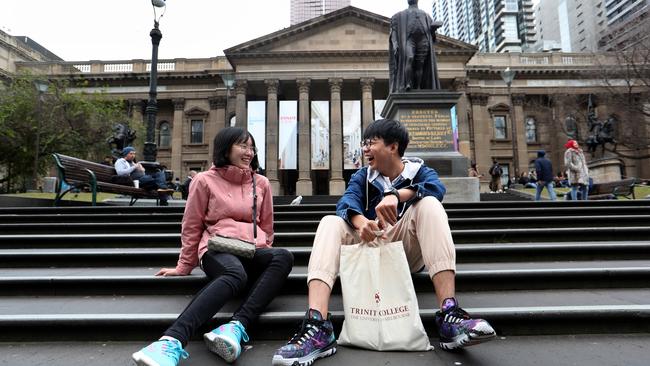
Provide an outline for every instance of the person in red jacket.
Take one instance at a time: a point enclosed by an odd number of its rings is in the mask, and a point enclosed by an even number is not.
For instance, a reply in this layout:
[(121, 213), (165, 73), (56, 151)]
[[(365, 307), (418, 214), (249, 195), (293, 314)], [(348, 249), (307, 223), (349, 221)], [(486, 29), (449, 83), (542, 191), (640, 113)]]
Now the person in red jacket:
[[(213, 166), (208, 171), (199, 173), (193, 178), (182, 222), (181, 247), (179, 259), (175, 268), (162, 268), (156, 276), (184, 276), (200, 265), (210, 281), (194, 297), (187, 307), (159, 340), (133, 354), (134, 361), (139, 365), (177, 365), (181, 357), (188, 358), (188, 353), (184, 349), (189, 339), (197, 329), (207, 322), (229, 301), (238, 295), (245, 295), (243, 302), (233, 314), (230, 321), (203, 335), (208, 349), (222, 357), (226, 362), (234, 362), (241, 353), (241, 343), (249, 340), (246, 330), (279, 292), (293, 267), (293, 255), (284, 248), (273, 248), (273, 207), (271, 187), (267, 178), (255, 173), (259, 167), (255, 142), (251, 134), (242, 128), (228, 127), (218, 133), (214, 141)], [(216, 234), (257, 243), (255, 255), (250, 259), (208, 250), (207, 241)], [(253, 175), (255, 175), (257, 199), (257, 235), (255, 240), (254, 235), (252, 202), (253, 198)]]

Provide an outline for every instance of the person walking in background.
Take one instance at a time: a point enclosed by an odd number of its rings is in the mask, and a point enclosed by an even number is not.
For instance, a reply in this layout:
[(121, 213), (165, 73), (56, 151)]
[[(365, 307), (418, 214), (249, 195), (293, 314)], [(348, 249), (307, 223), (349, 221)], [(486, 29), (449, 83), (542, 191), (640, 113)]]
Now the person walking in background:
[(491, 192), (501, 192), (502, 188), (501, 177), (503, 173), (503, 170), (497, 161), (493, 158), (493, 164), (488, 172), (491, 176), (491, 180), (489, 186)]
[(567, 175), (570, 187), (571, 187), (571, 200), (577, 200), (577, 193), (579, 189), (581, 196), (579, 197), (583, 200), (587, 200), (588, 196), (589, 174), (586, 159), (581, 148), (576, 140), (570, 139), (565, 145), (566, 150), (564, 156), (564, 161), (567, 171)]
[[(182, 245), (176, 268), (162, 268), (155, 276), (187, 276), (199, 264), (210, 281), (194, 297), (182, 313), (157, 341), (133, 354), (132, 358), (139, 366), (176, 366), (181, 358), (188, 358), (188, 353), (184, 349), (196, 330), (210, 320), (229, 301), (238, 296), (243, 296), (243, 302), (233, 314), (230, 321), (205, 334), (204, 339), (208, 348), (228, 362), (233, 362), (240, 356), (242, 348), (241, 343), (249, 340), (246, 330), (280, 291), (293, 265), (293, 255), (284, 248), (273, 248), (273, 207), (271, 187), (267, 177), (254, 174), (259, 165), (254, 139), (248, 131), (237, 127), (228, 127), (221, 130), (214, 139), (213, 166), (207, 171), (196, 175), (193, 180), (183, 216), (181, 236)], [(242, 258), (232, 254), (213, 251), (207, 248), (208, 240), (216, 234), (256, 243), (254, 258)], [(253, 198), (257, 197), (257, 216), (253, 218)], [(253, 219), (259, 228), (255, 240)], [(256, 195), (252, 194), (255, 182)]]
[(185, 181), (184, 181), (180, 187), (181, 195), (182, 195), (182, 199), (186, 200), (188, 199), (189, 189), (191, 183), (193, 178), (198, 174), (195, 170), (190, 170), (188, 175)]
[(541, 193), (545, 186), (547, 190), (552, 201), (556, 201), (556, 194), (554, 190), (554, 180), (552, 164), (550, 160), (545, 157), (546, 153), (544, 150), (539, 150), (537, 153), (537, 158), (535, 161), (535, 170), (537, 181), (535, 200), (538, 201), (541, 199)]

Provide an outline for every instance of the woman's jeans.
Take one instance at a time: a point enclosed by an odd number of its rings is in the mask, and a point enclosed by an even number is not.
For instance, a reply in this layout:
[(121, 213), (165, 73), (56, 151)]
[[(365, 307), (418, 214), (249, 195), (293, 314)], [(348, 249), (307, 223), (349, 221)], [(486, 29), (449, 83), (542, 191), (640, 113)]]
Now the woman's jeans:
[(186, 308), (172, 325), (163, 334), (178, 339), (184, 347), (197, 329), (207, 322), (230, 300), (236, 296), (244, 294), (243, 304), (233, 313), (232, 320), (239, 320), (246, 329), (275, 297), (283, 286), (293, 266), (293, 255), (284, 248), (263, 248), (256, 250), (254, 257), (250, 259), (238, 257), (231, 254), (208, 251), (202, 256), (202, 268), (210, 280), (194, 297)]
[(588, 192), (587, 185), (581, 184), (574, 184), (576, 185), (571, 185), (571, 190), (570, 192), (572, 201), (573, 200), (577, 200), (577, 192), (579, 188), (581, 195), (581, 200), (587, 200), (588, 198)]

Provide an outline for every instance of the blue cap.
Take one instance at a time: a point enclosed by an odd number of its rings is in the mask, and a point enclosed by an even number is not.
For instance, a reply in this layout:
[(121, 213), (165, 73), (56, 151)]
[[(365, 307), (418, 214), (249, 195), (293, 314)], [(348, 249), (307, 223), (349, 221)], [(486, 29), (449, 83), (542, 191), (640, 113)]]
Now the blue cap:
[(547, 153), (543, 150), (538, 150), (537, 152), (537, 156), (540, 157), (544, 157), (546, 154)]
[(129, 154), (130, 152), (134, 152), (136, 151), (134, 147), (128, 146), (129, 147), (125, 147), (122, 151), (122, 155), (125, 156)]

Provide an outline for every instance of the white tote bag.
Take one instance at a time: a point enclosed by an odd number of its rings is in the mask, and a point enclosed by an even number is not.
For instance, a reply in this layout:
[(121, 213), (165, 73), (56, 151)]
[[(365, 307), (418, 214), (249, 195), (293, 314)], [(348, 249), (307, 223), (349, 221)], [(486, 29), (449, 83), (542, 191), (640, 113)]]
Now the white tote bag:
[(338, 341), (339, 345), (350, 345), (378, 351), (427, 351), (433, 349), (421, 321), (417, 299), (402, 242), (400, 241), (373, 247), (363, 244), (341, 246), (340, 274), (345, 318)]

